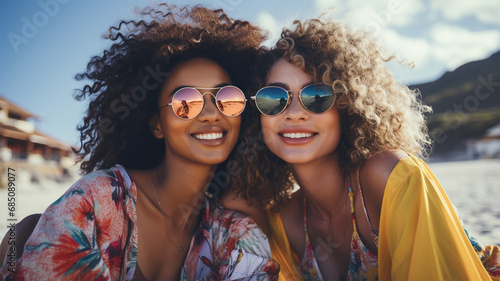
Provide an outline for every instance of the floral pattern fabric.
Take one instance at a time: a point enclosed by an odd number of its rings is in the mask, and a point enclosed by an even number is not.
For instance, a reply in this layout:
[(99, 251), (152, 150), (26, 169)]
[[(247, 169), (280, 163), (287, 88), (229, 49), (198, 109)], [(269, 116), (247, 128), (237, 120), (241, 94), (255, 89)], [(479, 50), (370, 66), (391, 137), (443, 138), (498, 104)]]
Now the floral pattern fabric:
[[(137, 194), (136, 185), (122, 166), (117, 165), (111, 169), (94, 172), (80, 179), (60, 198), (47, 208), (27, 242), (22, 257), (17, 261), (15, 273), (9, 271), (6, 265), (0, 273), (3, 280), (132, 280), (137, 267), (137, 246), (138, 238), (136, 204)], [(268, 240), (252, 219), (237, 212), (226, 210), (206, 198), (199, 227), (191, 241), (190, 249), (181, 272), (181, 280), (277, 280), (279, 269), (278, 263), (272, 259)]]

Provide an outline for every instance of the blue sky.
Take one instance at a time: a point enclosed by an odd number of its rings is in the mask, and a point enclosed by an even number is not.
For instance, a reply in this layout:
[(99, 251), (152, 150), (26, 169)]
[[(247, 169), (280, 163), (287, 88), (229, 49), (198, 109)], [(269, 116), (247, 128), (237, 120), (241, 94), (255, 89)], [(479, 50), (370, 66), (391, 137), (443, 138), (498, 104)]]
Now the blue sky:
[[(74, 89), (80, 88), (82, 84), (74, 80), (75, 74), (82, 72), (92, 55), (99, 55), (109, 44), (102, 36), (109, 28), (120, 20), (134, 18), (134, 6), (142, 7), (155, 1), (109, 0), (105, 1), (89, 0), (39, 0), (35, 1), (17, 0), (1, 0), (0, 5), (0, 94), (40, 117), (36, 125), (41, 132), (72, 145), (78, 144), (77, 125), (83, 117), (86, 103), (73, 100)], [(204, 0), (196, 1), (168, 1), (179, 5), (190, 4), (201, 4), (213, 8), (224, 8), (231, 17), (251, 21), (270, 31), (269, 43), (274, 41), (282, 27), (291, 25), (294, 19), (314, 18), (326, 11), (357, 28), (369, 30), (381, 39), (386, 49), (398, 57), (416, 63), (413, 69), (391, 65), (396, 77), (402, 82), (410, 84), (431, 81), (467, 62), (485, 58), (500, 49), (500, 2), (489, 0), (450, 0), (430, 1), (374, 0), (370, 1), (352, 0), (316, 0), (312, 1), (260, 0)]]

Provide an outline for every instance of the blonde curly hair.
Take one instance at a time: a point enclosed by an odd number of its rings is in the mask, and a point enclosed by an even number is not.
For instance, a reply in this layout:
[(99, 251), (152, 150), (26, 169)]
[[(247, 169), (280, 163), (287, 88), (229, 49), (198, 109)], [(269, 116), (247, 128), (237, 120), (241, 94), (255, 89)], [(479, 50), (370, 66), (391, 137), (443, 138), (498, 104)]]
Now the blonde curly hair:
[[(428, 133), (424, 114), (431, 111), (430, 107), (423, 104), (418, 90), (412, 90), (397, 81), (383, 63), (395, 59), (394, 55), (384, 60), (381, 54), (382, 46), (368, 33), (353, 29), (334, 20), (324, 21), (314, 19), (303, 22), (295, 20), (293, 29), (283, 29), (281, 37), (273, 49), (262, 48), (256, 74), (257, 78), (254, 91), (263, 86), (273, 64), (283, 58), (312, 76), (314, 81), (332, 85), (336, 94), (336, 104), (341, 115), (342, 135), (339, 150), (339, 160), (346, 173), (358, 166), (365, 160), (373, 157), (387, 149), (396, 148), (425, 158), (431, 143)], [(264, 206), (278, 204), (291, 194), (293, 179), (287, 165), (266, 149), (259, 153), (258, 163), (247, 161), (246, 165), (247, 179), (254, 178), (236, 192), (249, 201)], [(256, 135), (261, 130), (259, 121), (251, 130), (245, 133)], [(279, 183), (275, 182), (277, 178), (281, 179)]]

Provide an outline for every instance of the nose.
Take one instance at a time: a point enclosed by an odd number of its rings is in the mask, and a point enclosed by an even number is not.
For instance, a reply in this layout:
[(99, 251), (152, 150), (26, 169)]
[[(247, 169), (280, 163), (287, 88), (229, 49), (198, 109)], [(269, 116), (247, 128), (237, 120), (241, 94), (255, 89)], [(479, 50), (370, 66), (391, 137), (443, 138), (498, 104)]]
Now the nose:
[(204, 92), (203, 95), (204, 102), (204, 106), (202, 110), (198, 116), (196, 117), (202, 122), (212, 122), (216, 121), (220, 119), (220, 113), (215, 103), (215, 99), (212, 92)]
[(284, 118), (288, 120), (293, 121), (307, 120), (309, 116), (309, 112), (303, 107), (299, 99), (298, 93), (294, 92), (294, 93), (290, 92), (290, 96), (291, 100), (288, 106), (285, 110), (283, 114), (284, 114)]

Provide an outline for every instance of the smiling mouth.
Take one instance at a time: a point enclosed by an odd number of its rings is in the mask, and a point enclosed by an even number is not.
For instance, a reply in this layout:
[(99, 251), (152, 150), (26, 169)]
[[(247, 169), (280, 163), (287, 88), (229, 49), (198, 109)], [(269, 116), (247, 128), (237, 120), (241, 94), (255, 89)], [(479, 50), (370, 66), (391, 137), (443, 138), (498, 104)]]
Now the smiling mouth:
[(193, 137), (197, 139), (204, 140), (214, 140), (221, 139), (224, 135), (224, 133), (220, 132), (222, 133), (209, 133), (197, 134), (193, 134)]
[(309, 138), (315, 135), (315, 133), (281, 133), (283, 134), (278, 134), (286, 138), (296, 139), (305, 138)]

